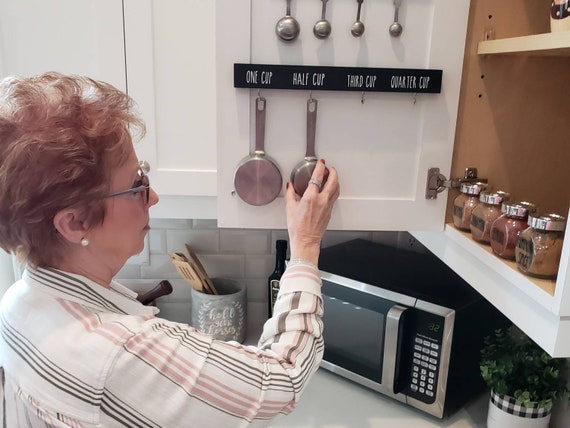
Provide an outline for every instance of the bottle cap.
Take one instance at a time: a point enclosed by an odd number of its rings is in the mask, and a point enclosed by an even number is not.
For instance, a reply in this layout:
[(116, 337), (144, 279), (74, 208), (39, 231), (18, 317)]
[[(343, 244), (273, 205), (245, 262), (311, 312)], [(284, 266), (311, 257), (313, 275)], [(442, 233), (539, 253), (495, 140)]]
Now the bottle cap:
[(506, 215), (512, 217), (516, 217), (523, 218), (527, 216), (528, 214), (532, 214), (536, 212), (536, 207), (533, 203), (522, 201), (523, 202), (511, 203), (506, 202), (502, 204), (502, 208), (501, 211)]
[(493, 192), (481, 192), (479, 198), (481, 202), (493, 205), (498, 205), (509, 200), (510, 198), (510, 194), (506, 192), (498, 190)]
[(479, 182), (475, 182), (477, 183), (462, 183), (460, 187), (460, 191), (463, 193), (473, 195), (479, 195), (479, 193), (487, 187), (487, 183)]
[(527, 224), (534, 229), (549, 231), (564, 231), (566, 223), (566, 217), (553, 213), (535, 217), (530, 215), (529, 215)]

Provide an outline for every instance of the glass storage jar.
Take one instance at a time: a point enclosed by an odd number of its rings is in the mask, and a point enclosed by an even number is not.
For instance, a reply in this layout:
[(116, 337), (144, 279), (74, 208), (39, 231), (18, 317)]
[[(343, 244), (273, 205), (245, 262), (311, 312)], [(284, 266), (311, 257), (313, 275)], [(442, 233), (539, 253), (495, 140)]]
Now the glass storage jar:
[(453, 222), (455, 227), (462, 230), (470, 231), (470, 224), (471, 214), (475, 206), (479, 204), (479, 193), (486, 188), (487, 184), (485, 183), (478, 182), (476, 183), (462, 183), (460, 187), (460, 194), (454, 199), (453, 206)]
[(523, 273), (540, 278), (552, 279), (556, 278), (558, 271), (562, 249), (563, 240), (566, 223), (566, 218), (560, 215), (554, 213), (536, 217), (529, 215), (528, 220), (528, 227), (520, 233), (517, 242), (515, 254), (516, 262), (518, 267)]
[(485, 244), (490, 244), (490, 231), (492, 224), (501, 214), (501, 203), (509, 200), (510, 194), (506, 192), (498, 190), (493, 192), (485, 191), (481, 192), (479, 197), (480, 203), (473, 209), (470, 221), (470, 229), (473, 239), (478, 242)]
[(516, 203), (503, 203), (501, 210), (503, 214), (495, 220), (492, 224), (490, 232), (490, 244), (494, 253), (501, 257), (515, 261), (515, 252), (518, 236), (522, 231), (528, 227), (527, 218), (529, 214), (534, 214), (536, 210), (535, 205), (529, 202), (524, 201)]

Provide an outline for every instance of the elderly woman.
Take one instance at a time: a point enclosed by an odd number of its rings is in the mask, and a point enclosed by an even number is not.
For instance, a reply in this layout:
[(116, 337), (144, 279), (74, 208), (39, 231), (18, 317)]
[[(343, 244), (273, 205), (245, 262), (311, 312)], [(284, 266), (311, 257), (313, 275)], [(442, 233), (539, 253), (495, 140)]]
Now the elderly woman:
[[(143, 249), (143, 240), (149, 229), (149, 208), (159, 201), (138, 163), (131, 136), (142, 135), (145, 126), (133, 112), (131, 98), (109, 85), (83, 77), (50, 73), (30, 78), (5, 78), (0, 84), (0, 246), (26, 263), (24, 275), (3, 297), (0, 310), (0, 364), (3, 368), (3, 418), (7, 427), (217, 427), (266, 426), (275, 415), (291, 412), (320, 361), (323, 350), (320, 283), (317, 267), (320, 244), (340, 189), (334, 167), (323, 187), (311, 186), (300, 199), (289, 184), (286, 191), (286, 211), (292, 261), (284, 274), (274, 317), (266, 322), (258, 347), (214, 340), (189, 326), (156, 317), (157, 309), (139, 304), (134, 293), (112, 279), (128, 258)], [(316, 167), (312, 178), (323, 181), (325, 166), (322, 160)]]

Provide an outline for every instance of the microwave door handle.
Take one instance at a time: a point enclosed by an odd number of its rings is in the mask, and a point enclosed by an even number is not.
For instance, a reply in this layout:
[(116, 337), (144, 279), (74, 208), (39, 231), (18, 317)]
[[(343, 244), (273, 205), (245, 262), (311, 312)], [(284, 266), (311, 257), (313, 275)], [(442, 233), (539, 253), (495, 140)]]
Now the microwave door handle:
[(391, 393), (395, 394), (399, 392), (394, 389), (396, 382), (398, 373), (399, 362), (398, 362), (401, 337), (401, 331), (404, 314), (408, 308), (400, 305), (393, 305), (387, 313), (386, 322), (383, 363), (382, 376), (382, 384), (386, 386)]

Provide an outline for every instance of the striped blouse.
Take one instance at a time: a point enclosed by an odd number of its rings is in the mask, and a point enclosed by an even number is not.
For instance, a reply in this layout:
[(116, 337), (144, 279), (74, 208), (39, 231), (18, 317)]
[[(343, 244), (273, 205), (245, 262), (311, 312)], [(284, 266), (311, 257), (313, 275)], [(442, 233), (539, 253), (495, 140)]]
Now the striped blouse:
[(155, 316), (158, 310), (138, 303), (134, 292), (115, 282), (107, 289), (84, 277), (49, 268), (27, 269), (23, 277), (6, 292), (0, 306), (0, 363), (4, 370), (2, 381), (4, 426), (11, 427), (256, 427), (267, 426), (276, 415), (292, 412), (311, 376), (317, 369), (323, 354), (321, 284), (318, 270), (313, 265), (298, 264), (288, 267), (282, 278), (280, 294), (275, 306), (275, 316), (266, 322), (257, 347), (218, 341), (198, 332), (187, 324), (172, 322)]

